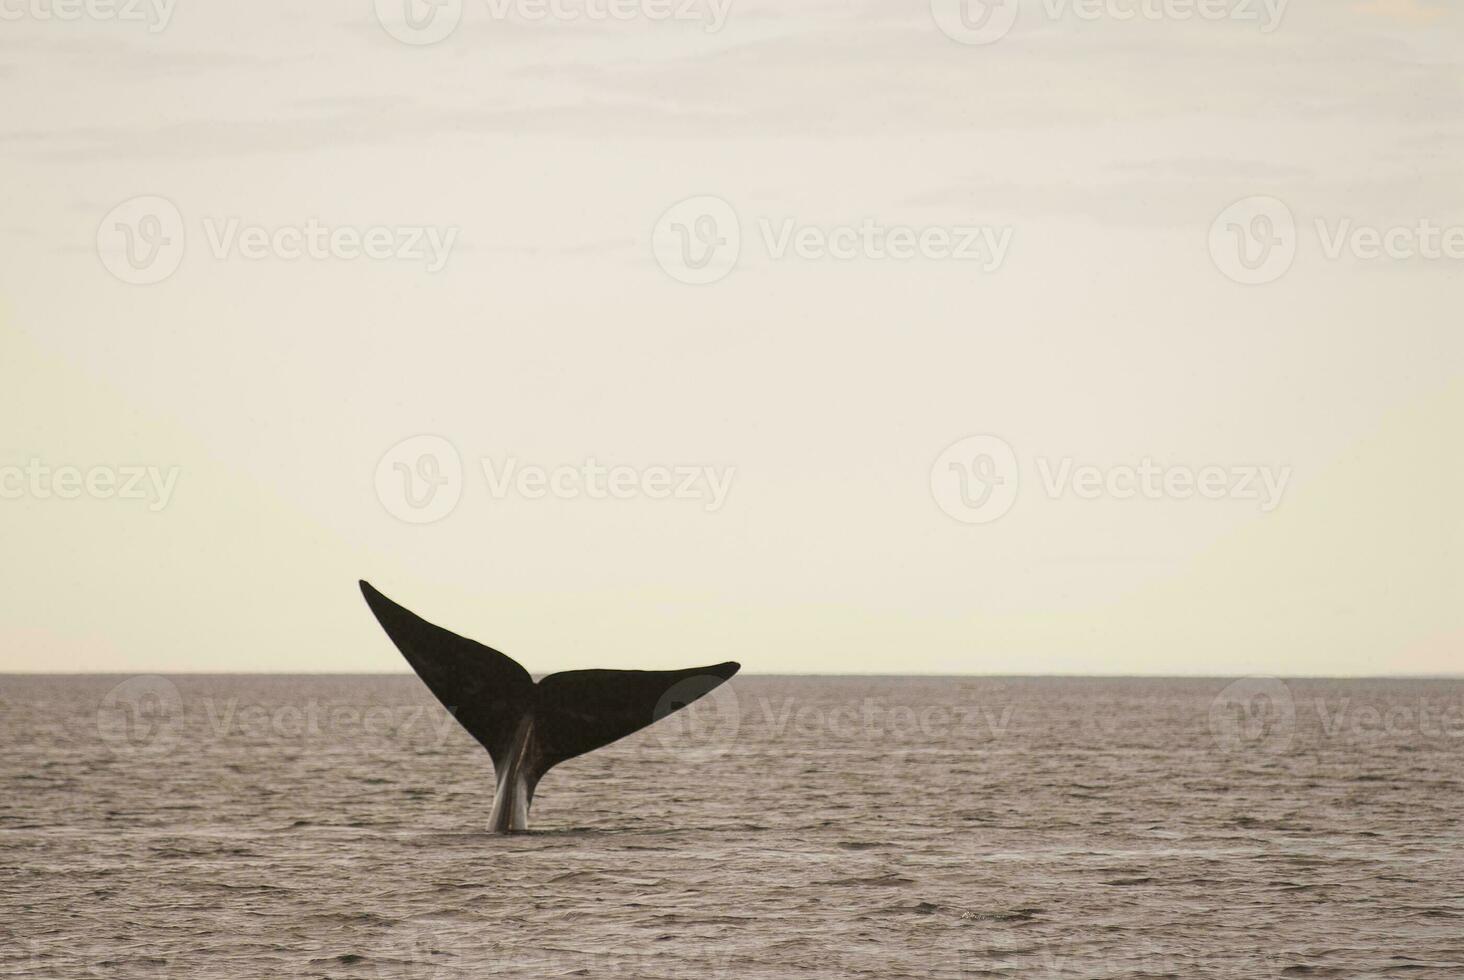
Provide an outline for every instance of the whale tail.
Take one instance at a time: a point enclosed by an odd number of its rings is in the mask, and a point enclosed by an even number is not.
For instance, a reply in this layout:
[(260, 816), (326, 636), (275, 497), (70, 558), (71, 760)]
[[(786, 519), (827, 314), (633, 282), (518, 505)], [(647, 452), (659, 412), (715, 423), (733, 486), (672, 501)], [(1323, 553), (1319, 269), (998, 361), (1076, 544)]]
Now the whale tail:
[(707, 694), (733, 676), (741, 666), (735, 662), (671, 671), (587, 669), (550, 674), (536, 683), (521, 665), (501, 652), (430, 623), (389, 599), (362, 579), (359, 585), (368, 605), (391, 640), (436, 697), (492, 756), (498, 786), (490, 824), (498, 831), (526, 830), (527, 811), (538, 781), (553, 766), (634, 733)]

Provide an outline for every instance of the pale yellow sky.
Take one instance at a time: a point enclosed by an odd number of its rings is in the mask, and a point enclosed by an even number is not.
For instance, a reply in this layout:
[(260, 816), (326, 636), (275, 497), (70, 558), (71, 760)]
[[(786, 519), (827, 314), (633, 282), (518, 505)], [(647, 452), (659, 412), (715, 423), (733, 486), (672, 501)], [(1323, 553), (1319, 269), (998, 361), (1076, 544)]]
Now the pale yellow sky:
[[(1463, 661), (1464, 346), (1457, 321), (1464, 264), (1464, 75), (1458, 10), (1416, 0), (1348, 4), (1249, 3), (1209, 22), (1117, 0), (1087, 17), (1058, 0), (1023, 1), (1005, 35), (980, 43), (931, 4), (686, 4), (689, 20), (529, 19), (533, 0), (463, 0), (455, 30), (432, 45), (403, 44), (363, 3), (261, 3), (235, 7), (140, 4), (145, 21), (43, 18), (29, 2), (10, 4), (0, 48), (0, 177), (10, 192), (0, 227), (0, 541), (0, 671), (404, 670), (355, 590), (360, 577), (428, 618), (504, 650), (535, 671), (587, 666), (666, 667), (739, 659), (747, 672), (1352, 674), (1458, 672)], [(891, 257), (858, 238), (863, 227), (970, 238), (974, 256)], [(341, 242), (309, 255), (311, 228), (389, 235), (383, 259)], [(730, 240), (736, 262), (700, 267), (680, 246)], [(1159, 471), (1159, 492), (1128, 491), (1146, 460)], [(1263, 248), (1290, 221), (1289, 266)], [(625, 474), (621, 494), (593, 492), (613, 466)], [(1214, 473), (1214, 499), (1183, 487)]]

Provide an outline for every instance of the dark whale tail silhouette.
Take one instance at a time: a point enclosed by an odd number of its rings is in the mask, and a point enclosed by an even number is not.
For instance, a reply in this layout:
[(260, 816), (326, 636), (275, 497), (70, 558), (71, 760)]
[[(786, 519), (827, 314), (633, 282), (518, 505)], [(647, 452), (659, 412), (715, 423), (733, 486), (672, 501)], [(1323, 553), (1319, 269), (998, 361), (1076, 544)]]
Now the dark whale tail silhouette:
[(498, 651), (430, 623), (392, 601), (363, 580), (359, 584), (365, 600), (392, 641), (435, 696), (489, 752), (495, 768), (497, 786), (489, 826), (495, 832), (526, 831), (528, 811), (539, 779), (553, 766), (634, 733), (712, 691), (740, 670), (737, 662), (671, 671), (586, 669), (550, 674), (536, 683), (520, 664)]

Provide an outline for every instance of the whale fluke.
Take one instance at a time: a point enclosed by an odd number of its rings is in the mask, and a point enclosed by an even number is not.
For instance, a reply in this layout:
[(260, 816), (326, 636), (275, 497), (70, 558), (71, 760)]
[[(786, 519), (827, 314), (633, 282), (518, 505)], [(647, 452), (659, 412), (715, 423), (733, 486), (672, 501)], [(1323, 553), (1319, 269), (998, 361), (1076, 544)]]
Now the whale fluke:
[(529, 807), (539, 779), (553, 766), (634, 733), (712, 691), (735, 674), (741, 665), (731, 661), (709, 666), (667, 671), (587, 669), (550, 674), (536, 684), (522, 665), (498, 651), (434, 625), (395, 603), (362, 579), (360, 587), (367, 604), (398, 649), (436, 697), (492, 756), (497, 786), (489, 828), (498, 832), (526, 830)]

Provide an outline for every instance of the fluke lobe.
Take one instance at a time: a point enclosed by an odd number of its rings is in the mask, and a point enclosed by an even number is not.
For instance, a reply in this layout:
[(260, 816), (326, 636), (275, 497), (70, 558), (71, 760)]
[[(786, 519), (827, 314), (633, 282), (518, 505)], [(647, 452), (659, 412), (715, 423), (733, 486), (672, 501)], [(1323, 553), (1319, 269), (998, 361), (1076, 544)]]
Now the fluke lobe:
[(505, 654), (427, 622), (391, 600), (363, 580), (359, 584), (366, 601), (384, 630), (435, 696), (489, 752), (495, 768), (497, 786), (490, 818), (490, 830), (501, 833), (527, 830), (528, 813), (537, 783), (552, 766), (634, 733), (703, 696), (733, 676), (741, 666), (735, 662), (671, 671), (586, 669), (552, 674), (535, 683), (527, 671)]

